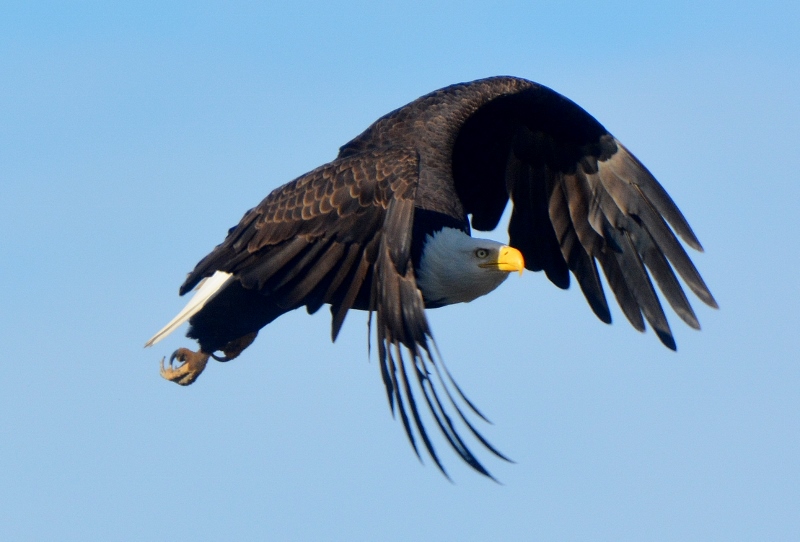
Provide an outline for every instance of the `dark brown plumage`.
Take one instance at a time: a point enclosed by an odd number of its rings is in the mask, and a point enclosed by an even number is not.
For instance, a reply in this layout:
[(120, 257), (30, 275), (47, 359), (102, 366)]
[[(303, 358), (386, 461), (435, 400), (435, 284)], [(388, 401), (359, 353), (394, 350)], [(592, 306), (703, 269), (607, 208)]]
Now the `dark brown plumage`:
[[(494, 230), (510, 198), (514, 206), (509, 225), (510, 245), (522, 252), (529, 270), (542, 271), (559, 288), (568, 288), (571, 271), (595, 314), (604, 322), (612, 321), (597, 267), (598, 262), (624, 314), (635, 328), (643, 331), (647, 320), (665, 345), (675, 350), (675, 342), (650, 277), (682, 320), (695, 329), (700, 327), (674, 271), (705, 304), (717, 305), (675, 234), (698, 251), (701, 245), (675, 204), (644, 166), (583, 109), (552, 90), (521, 78), (498, 77), (442, 88), (384, 116), (342, 148), (337, 159), (275, 190), (231, 229), (226, 239), (197, 265), (180, 289), (181, 296), (218, 271), (232, 274), (232, 280), (191, 317), (188, 336), (197, 340), (205, 359), (219, 350), (234, 358), (266, 324), (288, 311), (304, 306), (311, 313), (330, 303), (334, 340), (349, 309), (369, 310), (375, 317), (379, 361), (391, 408), (396, 409), (416, 451), (415, 430), (438, 467), (445, 471), (424, 428), (416, 398), (421, 395), (436, 425), (459, 456), (481, 473), (489, 475), (462, 439), (457, 427), (464, 427), (491, 451), (502, 457), (475, 431), (459, 402), (476, 412), (437, 359), (425, 314), (425, 299), (415, 280), (425, 235), (445, 226), (469, 231), (468, 218), (475, 230)], [(183, 374), (173, 380), (190, 384), (199, 373)], [(448, 403), (459, 417), (448, 416)]]

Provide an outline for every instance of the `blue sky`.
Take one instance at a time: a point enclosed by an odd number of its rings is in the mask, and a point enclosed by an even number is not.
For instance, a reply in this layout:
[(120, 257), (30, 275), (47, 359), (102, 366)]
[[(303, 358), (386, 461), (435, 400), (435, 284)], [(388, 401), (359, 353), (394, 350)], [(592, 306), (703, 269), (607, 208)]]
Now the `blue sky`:
[[(800, 118), (800, 9), (787, 2), (670, 2), (536, 2), (366, 3), (203, 3), (5, 2), (0, 11), (0, 337), (5, 359), (0, 370), (0, 539), (219, 540), (452, 540), (787, 540), (800, 538), (800, 369), (797, 352), (798, 183), (795, 176)], [(141, 345), (183, 305), (176, 291), (187, 271), (268, 191), (333, 158), (338, 148), (378, 117), (437, 87), (496, 74), (519, 75), (553, 87), (590, 111), (652, 170), (681, 207), (707, 251), (693, 258), (721, 305), (719, 312), (694, 303), (704, 331), (693, 332), (672, 316), (679, 352), (665, 350), (652, 333), (638, 334), (614, 306), (612, 327), (598, 322), (576, 288), (561, 292), (536, 273), (510, 278), (496, 293), (469, 304), (428, 313), (439, 347), (462, 387), (494, 422), (483, 431), (515, 464), (486, 460), (501, 486), (472, 473), (436, 441), (455, 483), (448, 483), (429, 462), (421, 466), (388, 409), (376, 362), (366, 359), (366, 315), (351, 313), (336, 344), (331, 344), (328, 312), (288, 314), (267, 328), (245, 355), (229, 364), (212, 364), (194, 386), (184, 389), (159, 379), (159, 358), (190, 343), (178, 334), (147, 351)]]

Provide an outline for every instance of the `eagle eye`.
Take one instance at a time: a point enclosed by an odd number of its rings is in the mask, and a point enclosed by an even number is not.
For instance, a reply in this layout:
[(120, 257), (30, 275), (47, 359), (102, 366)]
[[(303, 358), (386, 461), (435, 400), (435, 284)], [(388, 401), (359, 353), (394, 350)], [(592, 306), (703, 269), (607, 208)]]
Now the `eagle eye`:
[(484, 259), (489, 256), (489, 251), (483, 248), (479, 248), (475, 250), (475, 255), (480, 259)]

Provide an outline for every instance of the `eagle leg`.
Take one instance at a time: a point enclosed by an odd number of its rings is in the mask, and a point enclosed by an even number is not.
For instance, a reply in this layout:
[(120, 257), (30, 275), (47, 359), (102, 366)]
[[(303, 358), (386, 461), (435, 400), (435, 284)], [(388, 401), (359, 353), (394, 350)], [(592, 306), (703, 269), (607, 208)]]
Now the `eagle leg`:
[[(171, 355), (168, 368), (164, 365), (164, 359), (162, 359), (160, 373), (162, 377), (183, 386), (187, 386), (193, 383), (205, 368), (210, 355), (202, 351), (196, 352), (190, 350), (186, 348), (180, 348)], [(175, 360), (181, 362), (181, 365), (173, 366)]]
[(211, 353), (211, 357), (218, 361), (223, 362), (231, 361), (240, 355), (242, 351), (252, 344), (258, 334), (258, 330), (243, 336), (228, 343), (221, 349), (225, 356), (218, 356)]

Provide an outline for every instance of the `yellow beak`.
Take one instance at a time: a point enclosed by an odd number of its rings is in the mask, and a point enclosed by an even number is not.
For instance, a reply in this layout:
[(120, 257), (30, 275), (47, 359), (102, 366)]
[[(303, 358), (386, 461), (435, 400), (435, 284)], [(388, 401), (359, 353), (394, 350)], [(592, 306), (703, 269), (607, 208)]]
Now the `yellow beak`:
[(524, 259), (522, 253), (518, 250), (509, 246), (504, 246), (499, 249), (497, 260), (493, 262), (488, 262), (480, 265), (480, 267), (488, 268), (489, 267), (508, 272), (517, 271), (521, 275), (524, 268)]

